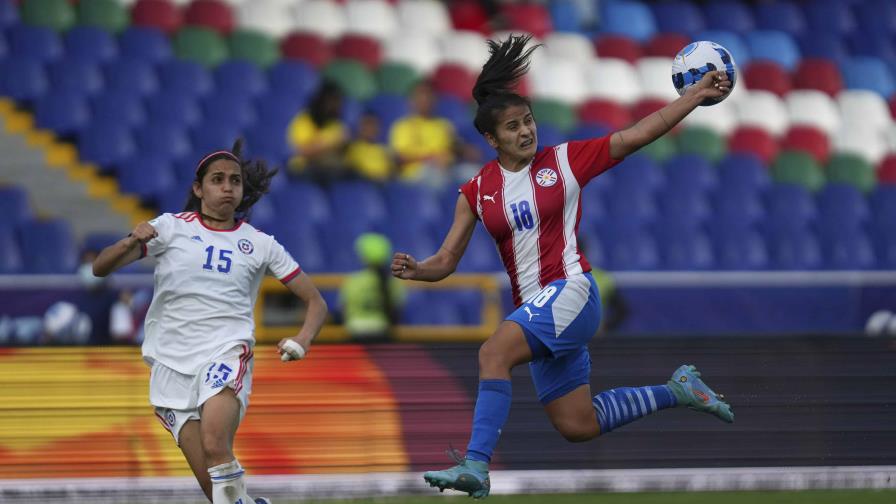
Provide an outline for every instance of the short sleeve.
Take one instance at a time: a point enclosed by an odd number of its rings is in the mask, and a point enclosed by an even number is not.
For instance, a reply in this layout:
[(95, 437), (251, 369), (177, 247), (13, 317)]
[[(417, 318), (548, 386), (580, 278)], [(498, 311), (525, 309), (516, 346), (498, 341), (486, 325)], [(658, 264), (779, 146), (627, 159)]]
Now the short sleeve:
[(568, 142), (567, 155), (570, 167), (574, 174), (580, 186), (584, 186), (587, 182), (621, 162), (610, 157), (610, 142), (611, 134), (600, 138)]
[(460, 187), (458, 192), (464, 196), (472, 211), (478, 220), (480, 218), (480, 214), (477, 203), (478, 197), (480, 176), (475, 176)]
[(301, 269), (299, 265), (280, 243), (271, 236), (271, 244), (269, 248), (267, 259), (268, 271), (283, 283), (287, 283), (301, 273)]
[(141, 257), (148, 255), (157, 256), (163, 253), (167, 248), (172, 239), (174, 228), (174, 216), (169, 213), (165, 213), (147, 222), (156, 230), (157, 237), (144, 244)]

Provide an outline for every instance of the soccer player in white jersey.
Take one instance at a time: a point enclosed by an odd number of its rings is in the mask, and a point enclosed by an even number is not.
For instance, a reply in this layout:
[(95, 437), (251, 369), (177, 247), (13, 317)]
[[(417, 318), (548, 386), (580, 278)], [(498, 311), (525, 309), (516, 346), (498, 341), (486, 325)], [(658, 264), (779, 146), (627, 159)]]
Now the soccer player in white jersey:
[(536, 123), (528, 100), (513, 91), (515, 83), (526, 73), (532, 48), (526, 48), (529, 37), (512, 37), (499, 44), (490, 40), (490, 55), (471, 93), (479, 105), (474, 124), (498, 155), (460, 188), (453, 223), (439, 251), (422, 262), (400, 251), (393, 256), (392, 273), (402, 279), (440, 281), (456, 269), (479, 219), (493, 238), (509, 275), (516, 308), (479, 349), (480, 381), (471, 434), (465, 458), (454, 452), (455, 466), (445, 470), (425, 472), (424, 479), (432, 486), (461, 490), (479, 499), (489, 494), (488, 464), (511, 405), (510, 371), (514, 366), (528, 362), (540, 401), (555, 428), (570, 442), (586, 441), (660, 409), (683, 405), (710, 413), (729, 423), (734, 420), (730, 406), (702, 382), (694, 366), (680, 366), (665, 385), (617, 388), (591, 397), (588, 343), (599, 327), (600, 314), (599, 294), (586, 259), (581, 255), (575, 239), (580, 215), (580, 193), (585, 184), (633, 152), (662, 136), (707, 98), (718, 98), (731, 90), (725, 73), (711, 72), (682, 97), (630, 127), (602, 138), (570, 142), (538, 151)]
[(231, 151), (213, 152), (199, 161), (184, 213), (163, 215), (138, 225), (129, 236), (103, 250), (94, 262), (94, 274), (101, 277), (147, 255), (155, 256), (154, 295), (145, 322), (144, 360), (151, 366), (150, 401), (158, 418), (177, 442), (207, 498), (215, 504), (271, 503), (265, 498), (252, 499), (247, 493), (243, 470), (232, 451), (235, 433), (246, 412), (252, 382), (254, 335), (253, 309), (261, 281), (266, 273), (272, 274), (308, 306), (304, 325), (295, 337), (281, 340), (278, 347), (282, 360), (303, 358), (327, 315), (327, 305), (307, 275), (276, 240), (241, 219), (268, 189), (276, 170), (270, 171), (262, 163), (241, 161), (239, 141)]

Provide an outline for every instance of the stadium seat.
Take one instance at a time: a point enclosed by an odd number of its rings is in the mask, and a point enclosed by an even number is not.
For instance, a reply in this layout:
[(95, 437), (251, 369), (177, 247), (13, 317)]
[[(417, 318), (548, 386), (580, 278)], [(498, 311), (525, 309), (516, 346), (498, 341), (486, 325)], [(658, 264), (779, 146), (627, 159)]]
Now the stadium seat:
[[(707, 26), (713, 30), (725, 30), (743, 34), (754, 30), (755, 24), (752, 13), (748, 7), (743, 3), (737, 0), (722, 0), (706, 3), (704, 6), (704, 14)], [(701, 40), (713, 40), (711, 39), (698, 39)]]
[(288, 158), (294, 153), (288, 144), (285, 133), (285, 129), (279, 127), (275, 124), (269, 124), (258, 120), (254, 128), (245, 133), (245, 137), (247, 148), (247, 156), (254, 158), (258, 158), (264, 160), (269, 164), (275, 166), (283, 166)]
[(710, 231), (716, 227), (738, 229), (754, 226), (766, 218), (766, 212), (761, 199), (757, 191), (739, 187), (733, 187), (729, 185), (723, 185), (712, 197), (712, 217), (709, 222)]
[(121, 164), (118, 173), (118, 183), (121, 191), (135, 195), (145, 203), (156, 204), (162, 194), (170, 191), (179, 192), (172, 170), (170, 159), (151, 152), (145, 152)]
[(54, 220), (36, 220), (25, 223), (19, 228), (18, 233), (24, 265), (24, 271), (28, 273), (53, 274), (74, 273), (78, 265), (77, 250), (70, 226), (66, 221), (59, 219)]
[(720, 160), (728, 151), (724, 138), (719, 135), (710, 129), (698, 127), (688, 127), (677, 136), (677, 140), (679, 145), (679, 151), (683, 154), (694, 154), (699, 155), (712, 162)]
[(347, 24), (344, 11), (340, 3), (329, 0), (309, 0), (296, 4), (293, 13), (293, 29), (299, 32), (312, 33), (327, 40), (336, 40), (346, 32)]
[(844, 229), (861, 227), (870, 217), (869, 207), (864, 195), (858, 188), (851, 184), (831, 181), (816, 195), (816, 201), (819, 212), (819, 221), (832, 228)]
[(109, 90), (94, 97), (91, 106), (91, 117), (98, 122), (117, 125), (122, 128), (129, 129), (143, 124), (146, 120), (146, 113), (140, 96), (134, 93)]
[(19, 102), (26, 102), (33, 101), (46, 92), (49, 87), (49, 80), (41, 63), (37, 60), (21, 58), (8, 58), (0, 61), (0, 95), (8, 97)]
[(673, 220), (666, 225), (660, 223), (654, 235), (659, 249), (662, 269), (676, 271), (710, 270), (715, 268), (715, 260), (712, 246), (707, 236), (698, 229)]
[(753, 194), (757, 194), (765, 190), (770, 184), (769, 174), (761, 160), (753, 155), (745, 154), (730, 153), (718, 163), (720, 190), (743, 191)]
[(119, 33), (130, 25), (130, 17), (124, 7), (119, 1), (113, 0), (81, 0), (77, 6), (77, 21), (79, 25), (93, 27), (101, 28), (111, 33)]
[(749, 48), (741, 34), (732, 31), (720, 30), (706, 30), (697, 34), (694, 38), (696, 40), (702, 40), (713, 41), (724, 47), (731, 53), (732, 57), (737, 65), (742, 68), (748, 64), (752, 58)]
[(750, 63), (743, 71), (743, 76), (744, 84), (751, 90), (762, 90), (771, 92), (781, 97), (790, 92), (793, 86), (789, 74), (776, 62), (754, 58)]
[(657, 56), (661, 57), (674, 58), (678, 52), (690, 43), (691, 39), (679, 33), (659, 33), (643, 45), (644, 56)]
[(826, 167), (827, 178), (831, 182), (837, 182), (849, 184), (862, 191), (867, 192), (873, 189), (876, 185), (877, 181), (874, 166), (858, 155), (843, 153), (838, 153), (831, 158)]
[(746, 34), (745, 38), (751, 54), (752, 60), (761, 60), (772, 61), (779, 64), (787, 71), (793, 71), (796, 67), (801, 58), (801, 54), (797, 45), (790, 35), (784, 32), (776, 31), (757, 30)]
[[(435, 106), (435, 114), (440, 117), (447, 119), (454, 126), (456, 131), (461, 131), (472, 127), (473, 117), (470, 108), (466, 102), (452, 95), (448, 95), (440, 94), (437, 98)], [(480, 136), (474, 129), (475, 135)]]
[(470, 101), (472, 97), (472, 89), (476, 80), (476, 76), (470, 72), (463, 66), (455, 64), (443, 64), (438, 67), (429, 79), (437, 93), (449, 95), (466, 102)]
[(120, 35), (118, 41), (121, 58), (126, 59), (138, 59), (149, 63), (156, 64), (166, 61), (172, 57), (172, 51), (168, 39), (163, 32), (155, 28), (136, 26), (131, 26)]
[(586, 79), (588, 86), (588, 97), (612, 100), (628, 106), (633, 104), (642, 98), (642, 93), (639, 79), (634, 67), (624, 60), (616, 59), (598, 59), (594, 64), (585, 69)]
[(175, 59), (158, 66), (158, 74), (161, 89), (186, 94), (190, 94), (198, 97), (211, 92), (214, 86), (210, 71), (197, 62)]
[(618, 271), (657, 270), (660, 265), (660, 257), (656, 242), (643, 228), (625, 229), (615, 229), (611, 227), (605, 235), (604, 244), (604, 249), (607, 261), (606, 268), (612, 271)]
[(417, 184), (401, 182), (390, 182), (385, 185), (384, 190), (390, 222), (407, 217), (411, 220), (409, 227), (415, 230), (419, 230), (439, 222), (441, 209), (435, 195), (425, 186)]
[(88, 63), (97, 64), (105, 63), (115, 58), (118, 53), (118, 48), (114, 39), (108, 32), (98, 27), (78, 26), (68, 31), (64, 38), (65, 55), (66, 59), (73, 59)]
[(833, 142), (834, 151), (838, 153), (849, 153), (856, 154), (862, 157), (866, 162), (876, 166), (887, 155), (889, 148), (884, 135), (879, 131), (866, 125), (858, 125), (854, 124), (848, 127), (844, 127), (833, 137), (834, 143)]
[(451, 5), (449, 12), (454, 29), (461, 31), (471, 31), (485, 33), (491, 32), (489, 17), (485, 9), (478, 0), (455, 0)]
[(471, 31), (455, 31), (446, 35), (440, 40), (441, 62), (461, 64), (478, 75), (481, 70), (482, 66), (487, 60), (489, 55), (486, 40), (482, 35)]
[(323, 70), (322, 75), (340, 86), (345, 94), (359, 100), (364, 101), (374, 96), (377, 93), (376, 82), (371, 73), (359, 62), (352, 60), (339, 60), (338, 59), (330, 62)]
[(333, 57), (332, 50), (328, 41), (317, 34), (306, 32), (297, 32), (293, 33), (281, 40), (280, 49), (283, 57), (295, 60), (299, 60), (309, 64), (317, 68), (322, 68), (331, 61)]
[(228, 35), (235, 27), (235, 19), (230, 7), (227, 3), (217, 0), (193, 0), (186, 8), (183, 13), (184, 22), (186, 25), (206, 27), (215, 31), (224, 36)]
[(267, 68), (279, 61), (281, 56), (279, 44), (272, 38), (261, 32), (248, 30), (237, 29), (231, 33), (227, 41), (230, 57), (235, 60), (240, 60), (250, 62), (260, 68)]
[(738, 124), (737, 112), (737, 108), (732, 98), (712, 106), (704, 107), (699, 107), (686, 116), (682, 124), (688, 127), (696, 127), (708, 129), (713, 131), (719, 135), (727, 137), (734, 131)]
[(630, 110), (633, 120), (636, 122), (661, 109), (668, 104), (667, 100), (656, 98), (643, 98), (631, 107)]
[(237, 24), (242, 29), (259, 31), (271, 37), (279, 39), (287, 34), (295, 28), (295, 23), (287, 4), (274, 0), (254, 0), (238, 6), (236, 14)]
[(793, 87), (797, 89), (815, 89), (834, 97), (843, 89), (843, 80), (838, 66), (830, 60), (815, 58), (804, 58), (799, 64), (793, 74)]
[(613, 187), (619, 190), (619, 192), (644, 191), (649, 193), (653, 193), (662, 187), (665, 183), (665, 177), (664, 173), (650, 157), (646, 156), (639, 152), (628, 157), (623, 161), (613, 170), (614, 174), (614, 180)]
[(452, 30), (448, 9), (443, 3), (435, 1), (401, 1), (396, 4), (395, 11), (402, 32), (417, 32), (434, 36), (441, 36)]
[(603, 35), (595, 42), (595, 51), (597, 56), (601, 58), (611, 58), (624, 60), (634, 65), (643, 55), (641, 48), (637, 41), (627, 36), (619, 35)]
[(14, 0), (0, 0), (0, 31), (4, 30), (9, 27), (19, 23), (19, 11)]
[(103, 89), (103, 78), (100, 69), (94, 64), (66, 58), (55, 62), (48, 67), (48, 72), (51, 88), (55, 91), (67, 91), (86, 96), (94, 95)]
[(578, 109), (578, 117), (580, 122), (603, 125), (615, 130), (622, 129), (632, 124), (632, 117), (628, 110), (617, 102), (612, 100), (594, 98), (584, 102)]
[(889, 108), (891, 115), (891, 116), (895, 121), (896, 119), (896, 94), (895, 94), (890, 98), (889, 103)]
[(789, 183), (778, 183), (770, 186), (766, 193), (765, 198), (767, 218), (763, 224), (767, 232), (791, 231), (799, 228), (803, 228), (815, 222), (818, 213), (816, 204), (809, 190), (804, 185)]
[(728, 150), (732, 153), (753, 155), (767, 165), (771, 163), (777, 156), (778, 152), (778, 144), (768, 131), (757, 127), (741, 127), (734, 131), (728, 141)]
[(86, 127), (79, 137), (78, 149), (81, 159), (97, 164), (106, 172), (110, 171), (121, 163), (130, 158), (136, 153), (136, 144), (129, 130), (123, 128), (118, 124), (95, 122)]
[[(693, 35), (705, 29), (706, 25), (702, 12), (696, 4), (685, 0), (666, 0), (661, 2), (657, 2), (650, 5), (656, 22), (657, 30), (662, 33), (677, 33), (689, 35)], [(672, 57), (675, 53), (671, 55), (666, 54), (662, 55)], [(679, 49), (687, 45), (683, 43)]]
[(81, 248), (82, 251), (91, 251), (98, 252), (122, 239), (122, 233), (110, 232), (100, 232), (96, 233), (89, 233), (84, 237)]
[(769, 259), (764, 240), (756, 231), (748, 227), (742, 228), (736, 228), (729, 225), (723, 225), (725, 231), (713, 237), (714, 254), (717, 268), (722, 270), (739, 271), (751, 271), (764, 270), (769, 267)]
[(135, 132), (135, 137), (140, 154), (151, 154), (173, 162), (188, 157), (193, 151), (189, 141), (188, 128), (184, 125), (173, 124), (166, 121), (155, 121), (150, 120), (140, 129)]
[(770, 265), (773, 269), (782, 270), (798, 270), (802, 271), (819, 269), (822, 265), (822, 259), (820, 247), (816, 238), (808, 229), (803, 228), (774, 234), (769, 237), (767, 241), (770, 258)]
[(53, 61), (63, 56), (63, 47), (59, 35), (49, 28), (17, 24), (8, 29), (6, 33), (10, 55), (16, 57), (15, 59), (23, 58), (44, 63)]
[(670, 101), (677, 99), (679, 95), (672, 85), (670, 85), (670, 71), (673, 62), (672, 58), (654, 57), (646, 57), (639, 60), (635, 65), (641, 82), (641, 88), (644, 96), (650, 98), (658, 98)]
[(893, 153), (884, 158), (879, 165), (877, 171), (877, 177), (880, 184), (896, 184), (896, 153)]
[(888, 33), (877, 33), (865, 30), (857, 30), (848, 37), (849, 46), (853, 56), (861, 56), (879, 59), (889, 67), (891, 76), (896, 68), (896, 48), (893, 47), (892, 34)]
[(873, 91), (884, 97), (888, 97), (896, 93), (896, 80), (887, 65), (879, 59), (872, 57), (855, 57), (844, 62), (841, 66), (845, 87), (849, 89), (865, 89)]
[(781, 1), (759, 3), (755, 5), (755, 17), (757, 28), (765, 30), (775, 30), (787, 33), (796, 36), (801, 35), (807, 31), (807, 22), (804, 14), (797, 4), (789, 0), (779, 0)]
[(307, 222), (319, 229), (327, 224), (334, 214), (324, 190), (319, 186), (308, 183), (291, 181), (288, 185), (270, 193), (280, 218), (283, 222)]
[[(299, 264), (303, 270), (312, 273), (318, 273), (330, 271), (327, 258), (327, 254), (323, 246), (321, 239), (318, 234), (314, 229), (305, 229), (297, 233), (295, 229), (284, 229), (280, 232), (277, 232), (276, 238), (293, 257)], [(279, 231), (276, 227), (273, 231)]]
[(553, 126), (562, 132), (569, 132), (575, 127), (577, 122), (575, 112), (572, 106), (557, 100), (547, 99), (535, 99), (532, 103), (531, 108), (534, 116), (537, 122)]
[(0, 222), (0, 229), (6, 228), (13, 229), (32, 218), (33, 216), (29, 203), (28, 193), (23, 187), (16, 185), (6, 185), (0, 184), (0, 211), (5, 218)]
[(156, 92), (159, 87), (159, 81), (151, 63), (135, 59), (118, 59), (105, 66), (103, 72), (106, 92), (114, 92), (142, 97)]
[[(711, 215), (712, 211), (705, 192), (701, 188), (684, 185), (680, 183), (666, 185), (656, 196), (658, 214), (662, 225), (672, 223), (691, 226), (698, 226), (705, 222)], [(678, 176), (678, 181), (686, 177)]]
[(553, 31), (552, 20), (547, 8), (543, 5), (535, 3), (530, 4), (526, 3), (521, 4), (517, 3), (506, 3), (501, 6), (500, 13), (508, 25), (507, 27), (510, 31), (531, 33), (537, 38), (541, 39)]
[(825, 181), (824, 175), (821, 169), (812, 157), (804, 152), (794, 151), (787, 151), (781, 153), (777, 158), (772, 166), (772, 177), (776, 182), (784, 184), (797, 184), (810, 191), (817, 191), (824, 185)]
[(167, 0), (138, 0), (131, 10), (131, 19), (134, 26), (155, 28), (167, 34), (171, 34), (178, 30), (181, 26), (183, 21), (180, 9)]
[[(414, 86), (420, 81), (421, 77), (415, 69), (411, 66), (406, 64), (395, 62), (386, 62), (379, 67), (376, 72), (376, 81), (381, 92), (386, 93), (402, 95), (408, 95)], [(469, 96), (464, 99), (469, 99)]]
[(14, 229), (10, 227), (0, 227), (0, 274), (16, 274), (22, 272), (24, 264), (16, 235)]
[(202, 112), (197, 98), (189, 94), (168, 90), (163, 90), (146, 100), (149, 121), (152, 123), (169, 125), (174, 128), (182, 127), (191, 128), (197, 126), (202, 118)]
[(350, 32), (335, 42), (333, 49), (334, 56), (337, 58), (353, 60), (357, 61), (363, 64), (368, 70), (373, 71), (379, 66), (383, 56), (379, 41), (371, 36), (356, 34)]
[(845, 43), (841, 37), (830, 32), (820, 32), (810, 29), (799, 40), (801, 52), (804, 58), (818, 59), (823, 60), (830, 61), (837, 65), (844, 63), (849, 58), (850, 53)]
[(822, 131), (830, 137), (834, 136), (841, 126), (841, 120), (839, 112), (835, 104), (828, 95), (820, 91), (812, 90), (796, 90), (785, 96), (785, 104), (790, 121), (793, 126), (802, 125), (813, 127)]
[(600, 7), (601, 11), (600, 26), (602, 32), (630, 37), (640, 42), (645, 42), (657, 32), (656, 22), (650, 8), (639, 2), (601, 2)]
[(865, 270), (874, 268), (876, 264), (874, 249), (867, 235), (859, 228), (844, 230), (839, 230), (835, 233), (828, 235), (822, 234), (820, 241), (824, 268), (830, 270)]
[(240, 133), (240, 127), (237, 121), (224, 122), (207, 119), (202, 127), (193, 129), (191, 136), (191, 143), (193, 151), (201, 156), (213, 151), (222, 150), (229, 150)]
[(261, 95), (255, 102), (256, 110), (257, 124), (265, 124), (272, 128), (279, 128), (285, 134), (288, 125), (293, 118), (306, 104), (307, 97), (304, 98), (294, 93), (282, 93), (273, 91)]
[(530, 73), (533, 94), (536, 99), (553, 100), (572, 105), (576, 105), (584, 101), (587, 91), (587, 85), (579, 64), (571, 60), (551, 59), (533, 68)]
[(173, 40), (173, 47), (175, 55), (180, 59), (197, 62), (208, 68), (213, 68), (228, 58), (228, 50), (224, 39), (212, 29), (200, 27), (184, 27), (176, 33)]
[(403, 96), (386, 94), (378, 94), (366, 102), (365, 108), (373, 113), (380, 119), (381, 141), (386, 142), (388, 137), (388, 133), (393, 123), (399, 119), (411, 113), (411, 108), (408, 99)]
[(872, 0), (864, 2), (856, 2), (853, 8), (858, 26), (863, 30), (872, 33), (887, 35), (893, 35), (896, 31), (896, 9), (892, 3), (885, 0)]
[(592, 19), (591, 12), (594, 8), (586, 2), (581, 2), (577, 0), (556, 0), (547, 4), (554, 29), (554, 33), (574, 33), (582, 31), (591, 24)]
[(784, 104), (776, 95), (767, 91), (756, 90), (745, 94), (734, 104), (737, 106), (739, 121), (742, 126), (749, 126), (763, 129), (775, 137), (783, 135), (789, 126), (790, 120)]
[(851, 8), (848, 2), (842, 2), (838, 0), (817, 0), (809, 4), (804, 5), (804, 9), (810, 31), (826, 33), (831, 33), (835, 35), (842, 35), (853, 31), (856, 27), (856, 21)]
[(842, 118), (843, 126), (848, 128), (854, 125), (866, 127), (873, 130), (884, 131), (893, 123), (893, 119), (889, 112), (885, 99), (873, 91), (849, 89), (843, 91), (837, 95), (836, 100)]
[(28, 25), (47, 28), (60, 32), (67, 30), (75, 24), (75, 15), (74, 8), (65, 0), (31, 0), (22, 2), (20, 14), (23, 22)]
[(869, 202), (872, 212), (872, 218), (879, 226), (888, 228), (892, 230), (893, 226), (896, 226), (896, 185), (888, 185), (880, 185), (869, 194)]
[(667, 160), (664, 165), (665, 187), (684, 190), (686, 188), (697, 193), (705, 193), (714, 189), (718, 184), (718, 179), (709, 159), (698, 154), (682, 151), (680, 154)]
[(582, 34), (575, 33), (553, 32), (544, 39), (544, 50), (550, 58), (560, 58), (572, 60), (584, 66), (592, 63), (596, 55), (594, 46), (590, 40)]
[(826, 134), (822, 131), (813, 127), (804, 125), (802, 126), (794, 126), (790, 128), (781, 143), (781, 148), (785, 150), (793, 150), (802, 151), (807, 153), (814, 158), (816, 162), (822, 165), (826, 164), (831, 153), (831, 148), (829, 140)]
[(223, 96), (253, 98), (268, 90), (267, 77), (259, 67), (245, 60), (230, 60), (220, 65), (214, 70), (213, 77), (215, 91)]
[[(436, 40), (428, 35), (417, 32), (400, 33), (391, 37), (385, 42), (384, 51), (384, 61), (403, 64), (412, 67), (416, 73), (427, 74), (433, 71), (442, 60)], [(457, 58), (446, 63), (460, 63)], [(461, 63), (468, 71), (472, 71), (468, 65)], [(475, 71), (476, 76), (481, 68), (480, 63), (480, 69)]]
[(81, 94), (68, 90), (53, 90), (36, 99), (35, 120), (37, 127), (54, 131), (57, 135), (64, 138), (75, 136), (86, 126), (90, 118), (89, 109), (86, 98)]
[(398, 31), (398, 21), (392, 5), (384, 0), (363, 0), (344, 4), (347, 32), (374, 37), (380, 40), (386, 40)]

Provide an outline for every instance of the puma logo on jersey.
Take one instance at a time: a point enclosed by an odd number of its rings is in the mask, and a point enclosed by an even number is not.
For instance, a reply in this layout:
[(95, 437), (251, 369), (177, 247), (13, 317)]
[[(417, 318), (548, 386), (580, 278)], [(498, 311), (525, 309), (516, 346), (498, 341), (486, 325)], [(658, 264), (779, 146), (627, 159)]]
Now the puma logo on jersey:
[(524, 311), (528, 314), (529, 318), (530, 323), (531, 322), (533, 317), (536, 316), (540, 315), (541, 314), (531, 312), (528, 306), (524, 306)]
[(488, 201), (494, 203), (496, 202), (495, 197), (497, 193), (497, 191), (491, 195), (483, 194), (482, 197), (483, 200)]

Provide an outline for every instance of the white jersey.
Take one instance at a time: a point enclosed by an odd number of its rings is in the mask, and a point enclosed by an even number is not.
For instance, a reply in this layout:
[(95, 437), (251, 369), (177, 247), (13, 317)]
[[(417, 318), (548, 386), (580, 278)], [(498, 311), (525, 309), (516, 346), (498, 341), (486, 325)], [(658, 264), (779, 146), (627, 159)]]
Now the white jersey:
[(143, 253), (154, 256), (158, 262), (154, 272), (154, 295), (145, 320), (145, 338), (142, 348), (144, 359), (151, 364), (156, 361), (183, 374), (194, 375), (197, 369), (230, 343), (246, 342), (254, 346), (254, 329), (253, 310), (260, 284), (267, 271), (285, 284), (301, 272), (299, 265), (274, 238), (243, 222), (228, 231), (207, 228), (195, 211), (176, 214), (165, 213), (149, 222), (159, 234), (145, 245)]

